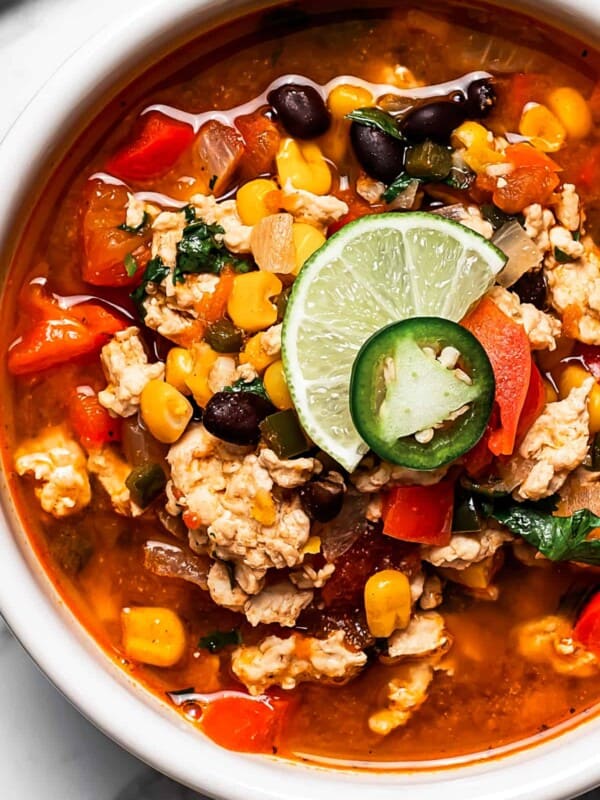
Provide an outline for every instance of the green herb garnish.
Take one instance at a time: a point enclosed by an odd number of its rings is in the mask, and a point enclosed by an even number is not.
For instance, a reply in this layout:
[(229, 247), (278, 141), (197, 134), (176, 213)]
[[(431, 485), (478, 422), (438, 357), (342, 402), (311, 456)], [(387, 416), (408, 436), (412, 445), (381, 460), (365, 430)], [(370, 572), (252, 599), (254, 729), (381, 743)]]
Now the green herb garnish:
[(571, 257), (561, 249), (555, 246), (554, 251), (554, 256), (555, 260), (559, 263), (567, 263), (573, 261), (573, 258)]
[(210, 179), (209, 182), (209, 189), (212, 191), (214, 188), (219, 177), (215, 174), (213, 174)]
[(196, 212), (194, 206), (189, 204), (184, 207), (181, 210), (184, 215), (186, 223), (190, 224), (191, 223), (196, 221)]
[(177, 258), (173, 278), (173, 283), (184, 282), (186, 274), (196, 274), (200, 273), (219, 274), (225, 265), (231, 265), (236, 272), (248, 272), (251, 268), (249, 262), (232, 255), (221, 240), (217, 240), (216, 236), (224, 233), (224, 229), (218, 224), (210, 225), (202, 221), (196, 221), (186, 226), (183, 231), (183, 236), (177, 247)]
[(384, 133), (402, 141), (406, 140), (400, 131), (393, 117), (380, 109), (376, 107), (366, 107), (354, 110), (346, 116), (347, 119), (377, 128)]
[(140, 284), (130, 295), (137, 308), (141, 319), (143, 320), (146, 314), (143, 304), (147, 294), (147, 285), (150, 283), (160, 284), (170, 273), (170, 268), (163, 263), (161, 257), (155, 257), (148, 262)]
[(511, 532), (520, 536), (551, 561), (575, 561), (600, 566), (600, 539), (588, 539), (589, 534), (600, 526), (600, 518), (587, 509), (581, 509), (566, 517), (554, 516), (550, 511), (524, 506), (495, 507), (486, 509), (489, 516), (506, 526)]
[(269, 401), (263, 382), (260, 378), (256, 378), (247, 382), (242, 379), (239, 379), (229, 386), (225, 387), (222, 391), (227, 392), (239, 393), (240, 392), (250, 392), (258, 395)]
[(224, 648), (231, 645), (238, 645), (242, 643), (242, 637), (239, 629), (234, 629), (227, 631), (214, 631), (200, 638), (198, 645), (199, 648), (206, 649), (213, 653), (219, 652)]
[(140, 233), (146, 228), (150, 221), (150, 215), (146, 212), (143, 213), (142, 221), (139, 225), (135, 226), (130, 226), (125, 223), (118, 226), (118, 229), (128, 233), (135, 234)]
[(137, 271), (138, 265), (132, 253), (128, 253), (124, 259), (124, 264), (126, 272), (129, 277), (133, 277)]
[(401, 173), (386, 189), (381, 198), (387, 203), (391, 202), (400, 194), (404, 191), (415, 181), (422, 184), (422, 179), (413, 177), (405, 173)]

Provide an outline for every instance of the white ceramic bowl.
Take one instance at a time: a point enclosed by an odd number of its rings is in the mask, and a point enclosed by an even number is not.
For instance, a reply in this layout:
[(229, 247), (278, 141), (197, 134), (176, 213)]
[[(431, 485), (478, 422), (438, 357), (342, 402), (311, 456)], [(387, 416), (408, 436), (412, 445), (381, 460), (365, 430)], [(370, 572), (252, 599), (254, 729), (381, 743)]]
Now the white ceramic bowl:
[[(404, 793), (413, 800), (437, 800), (442, 796), (464, 800), (563, 800), (600, 783), (600, 717), (591, 716), (577, 725), (530, 747), (512, 748), (488, 760), (468, 758), (454, 762), (451, 767), (431, 764), (395, 773), (377, 773), (340, 771), (232, 753), (215, 746), (165, 704), (133, 682), (107, 658), (64, 605), (37, 562), (20, 527), (3, 476), (1, 480), (2, 514), (0, 537), (0, 609), (14, 633), (53, 683), (100, 729), (138, 757), (182, 783), (222, 800), (327, 800), (331, 798), (389, 800)], [(255, 4), (244, 0), (159, 0), (134, 16), (124, 9), (122, 17), (81, 48), (47, 83), (26, 109), (0, 147), (0, 252), (6, 264), (25, 218), (24, 200), (39, 184), (39, 174), (59, 159), (73, 132), (73, 119), (90, 111), (113, 92), (121, 79), (142, 70), (149, 54), (160, 52), (200, 24), (209, 26), (222, 16)], [(591, 43), (600, 44), (600, 7), (597, 0), (514, 0), (514, 6), (546, 21), (557, 21)]]

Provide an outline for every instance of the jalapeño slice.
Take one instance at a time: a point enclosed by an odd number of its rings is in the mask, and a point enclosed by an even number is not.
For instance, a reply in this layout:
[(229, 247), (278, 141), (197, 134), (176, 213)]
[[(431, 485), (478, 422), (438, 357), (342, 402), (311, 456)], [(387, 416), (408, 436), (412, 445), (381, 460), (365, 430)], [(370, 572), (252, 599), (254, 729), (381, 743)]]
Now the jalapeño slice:
[[(473, 447), (484, 433), (492, 408), (495, 386), (492, 367), (483, 347), (471, 333), (454, 322), (436, 317), (416, 317), (389, 325), (371, 336), (361, 348), (353, 365), (350, 390), (350, 408), (353, 421), (359, 433), (375, 453), (389, 462), (417, 470), (431, 470), (449, 463)], [(459, 353), (455, 367), (448, 368), (436, 357), (447, 347), (455, 348)]]

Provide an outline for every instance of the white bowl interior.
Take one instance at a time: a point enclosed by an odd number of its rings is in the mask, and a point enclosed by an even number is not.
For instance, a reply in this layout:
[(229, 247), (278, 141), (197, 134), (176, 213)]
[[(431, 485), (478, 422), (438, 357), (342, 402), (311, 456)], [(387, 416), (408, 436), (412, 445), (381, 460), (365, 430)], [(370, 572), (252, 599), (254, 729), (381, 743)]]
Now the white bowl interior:
[[(558, 736), (552, 734), (534, 747), (507, 748), (508, 753), (489, 760), (463, 759), (444, 769), (421, 763), (410, 771), (381, 773), (332, 770), (228, 752), (211, 743), (169, 707), (133, 681), (102, 652), (65, 605), (37, 561), (18, 521), (4, 474), (0, 480), (2, 500), (2, 534), (0, 538), (0, 610), (11, 628), (43, 671), (77, 708), (103, 731), (147, 763), (194, 789), (228, 800), (247, 800), (248, 796), (276, 800), (325, 800), (333, 794), (356, 800), (367, 792), (373, 797), (390, 799), (403, 790), (414, 800), (439, 800), (440, 788), (448, 797), (547, 800), (569, 797), (600, 782), (600, 718), (592, 716)], [(28, 106), (0, 146), (0, 172), (3, 176), (3, 190), (0, 194), (0, 247), (4, 273), (25, 218), (20, 212), (26, 198), (43, 185), (38, 176), (54, 167), (78, 130), (75, 124), (115, 93), (121, 77), (136, 74), (159, 52), (201, 26), (210, 26), (223, 16), (258, 4), (242, 0), (178, 0), (177, 5), (158, 0), (136, 15), (128, 15), (102, 31), (66, 62)], [(600, 8), (595, 0), (524, 0), (511, 4), (549, 21), (558, 21), (591, 44), (600, 42)], [(262, 7), (277, 3), (263, 1)]]

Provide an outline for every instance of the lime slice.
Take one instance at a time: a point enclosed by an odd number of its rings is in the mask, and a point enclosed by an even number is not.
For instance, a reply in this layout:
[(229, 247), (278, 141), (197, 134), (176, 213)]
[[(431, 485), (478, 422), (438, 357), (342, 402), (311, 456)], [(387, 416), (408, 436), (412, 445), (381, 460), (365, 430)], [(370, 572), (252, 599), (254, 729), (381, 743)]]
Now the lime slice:
[(475, 302), (485, 294), (506, 262), (506, 256), (483, 237), (462, 225), (435, 214), (414, 212), (380, 214), (363, 217), (346, 226), (328, 240), (303, 266), (295, 282), (288, 303), (283, 327), (282, 354), (288, 386), (303, 427), (314, 442), (349, 471), (353, 470), (369, 448), (357, 432), (350, 415), (349, 390), (353, 362), (361, 346), (373, 333), (390, 323), (416, 316), (436, 316), (459, 322)]

